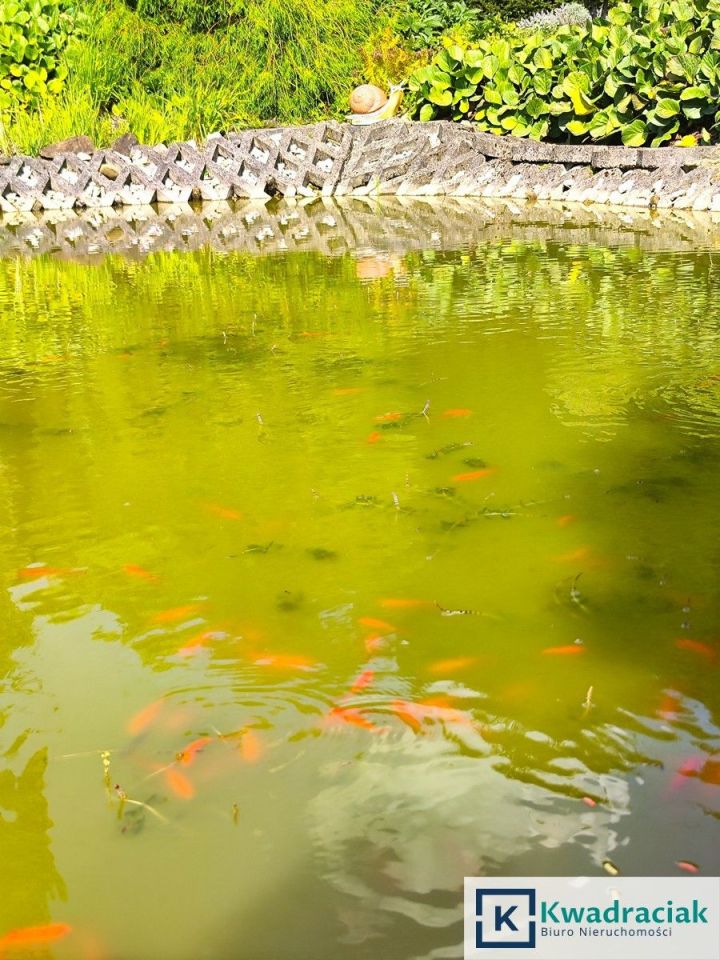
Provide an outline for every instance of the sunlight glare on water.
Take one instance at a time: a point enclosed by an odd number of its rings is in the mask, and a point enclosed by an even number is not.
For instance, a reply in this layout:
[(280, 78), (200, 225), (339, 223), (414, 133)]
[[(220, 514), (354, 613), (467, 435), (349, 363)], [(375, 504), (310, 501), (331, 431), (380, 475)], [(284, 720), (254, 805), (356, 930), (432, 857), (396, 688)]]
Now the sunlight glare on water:
[(683, 860), (710, 874), (720, 867), (720, 656), (718, 576), (720, 370), (717, 254), (545, 240), (538, 229), (532, 239), (496, 236), (471, 248), (328, 257), (313, 251), (269, 256), (202, 251), (83, 263), (47, 258), (0, 261), (0, 598), (0, 851), (0, 931), (54, 920), (74, 928), (53, 950), (58, 958), (219, 960), (459, 957), (462, 943), (462, 878), (466, 875), (598, 874), (608, 858), (627, 874), (674, 876)]

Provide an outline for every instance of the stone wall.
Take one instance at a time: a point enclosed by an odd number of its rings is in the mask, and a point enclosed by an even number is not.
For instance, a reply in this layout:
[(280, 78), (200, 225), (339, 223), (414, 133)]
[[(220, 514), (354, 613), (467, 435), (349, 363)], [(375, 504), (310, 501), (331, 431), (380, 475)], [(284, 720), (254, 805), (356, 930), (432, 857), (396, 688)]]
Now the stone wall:
[(563, 146), (479, 133), (469, 126), (442, 121), (423, 124), (394, 120), (361, 128), (329, 121), (301, 127), (254, 130), (209, 137), (205, 144), (183, 143), (151, 147), (118, 143), (118, 149), (72, 152), (54, 149), (48, 158), (0, 157), (0, 210), (4, 212), (146, 205), (154, 203), (185, 203), (191, 199), (218, 201), (239, 198), (394, 195), (476, 197), (551, 200), (582, 203), (596, 202), (622, 206), (720, 211), (720, 148), (632, 148), (588, 145)]

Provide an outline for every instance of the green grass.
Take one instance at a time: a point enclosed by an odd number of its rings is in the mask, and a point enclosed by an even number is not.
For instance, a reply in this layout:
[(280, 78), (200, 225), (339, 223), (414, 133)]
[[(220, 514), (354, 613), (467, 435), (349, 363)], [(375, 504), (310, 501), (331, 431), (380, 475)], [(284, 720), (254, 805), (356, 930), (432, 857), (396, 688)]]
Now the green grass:
[(194, 3), (190, 0), (172, 3), (144, 0), (135, 11), (118, 0), (93, 0), (87, 9), (89, 20), (87, 37), (74, 43), (65, 54), (69, 75), (62, 94), (41, 99), (37, 110), (27, 111), (19, 106), (4, 112), (0, 126), (0, 149), (35, 152), (42, 144), (78, 133), (87, 133), (101, 146), (129, 128), (144, 143), (204, 137), (212, 131), (275, 123), (296, 123), (344, 113), (352, 86), (363, 79), (362, 49), (377, 26), (373, 0), (249, 0), (233, 4)]

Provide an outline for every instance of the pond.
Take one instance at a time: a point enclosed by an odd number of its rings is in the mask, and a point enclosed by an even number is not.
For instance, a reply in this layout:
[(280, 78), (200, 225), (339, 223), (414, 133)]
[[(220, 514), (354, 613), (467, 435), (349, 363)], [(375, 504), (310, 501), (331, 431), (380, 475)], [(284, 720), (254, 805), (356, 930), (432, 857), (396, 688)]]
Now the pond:
[(720, 495), (720, 280), (716, 234), (700, 244), (655, 226), (579, 232), (534, 214), (522, 225), (464, 210), (477, 229), (454, 231), (431, 206), (365, 210), (378, 226), (373, 246), (349, 214), (323, 207), (322, 218), (350, 224), (336, 251), (311, 237), (305, 248), (165, 250), (146, 256), (49, 254), (0, 260), (0, 629), (0, 931), (55, 922), (72, 927), (51, 949), (55, 957), (85, 960), (412, 960), (461, 957), (464, 875), (716, 874), (720, 866)]

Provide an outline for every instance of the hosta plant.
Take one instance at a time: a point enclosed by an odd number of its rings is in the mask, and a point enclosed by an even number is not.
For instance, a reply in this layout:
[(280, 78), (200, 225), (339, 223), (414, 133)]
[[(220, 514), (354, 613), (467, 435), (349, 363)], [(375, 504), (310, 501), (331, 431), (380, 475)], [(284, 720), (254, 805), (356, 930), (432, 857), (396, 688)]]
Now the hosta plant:
[(599, 141), (658, 146), (671, 141), (685, 145), (720, 140), (720, 0), (628, 0), (611, 8), (607, 19), (559, 27), (555, 32), (518, 33), (508, 37), (484, 39), (469, 49), (448, 43), (431, 64), (416, 71), (410, 79), (420, 119), (447, 118), (473, 121), (484, 131), (562, 142)]

